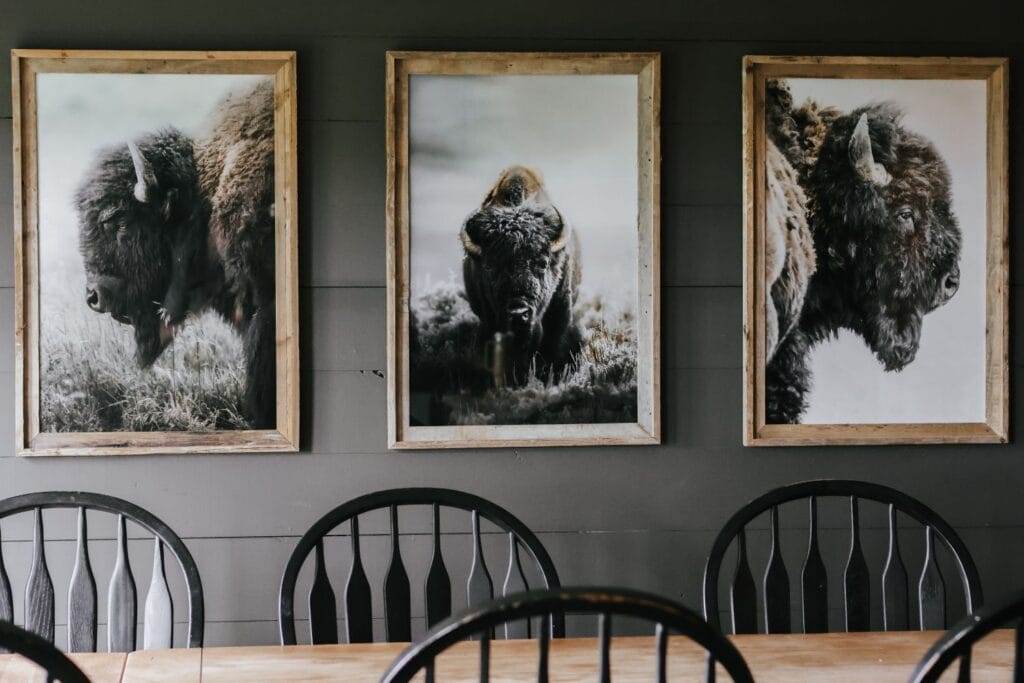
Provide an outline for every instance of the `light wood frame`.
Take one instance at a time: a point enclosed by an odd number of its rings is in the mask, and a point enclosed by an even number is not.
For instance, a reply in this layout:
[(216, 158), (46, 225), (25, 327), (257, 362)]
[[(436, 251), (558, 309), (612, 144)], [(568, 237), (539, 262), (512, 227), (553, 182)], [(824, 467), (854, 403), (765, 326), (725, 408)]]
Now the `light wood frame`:
[[(1004, 58), (745, 56), (743, 62), (744, 265), (744, 419), (743, 444), (749, 446), (875, 444), (1006, 443), (1009, 431), (1009, 356), (1008, 145), (1008, 60)], [(764, 257), (765, 217), (765, 79), (788, 77), (867, 79), (957, 79), (984, 80), (987, 84), (987, 145), (986, 372), (985, 421), (976, 423), (806, 424), (765, 424), (765, 382)]]
[[(14, 49), (11, 53), (13, 114), (15, 272), (15, 423), (16, 447), (18, 455), (92, 455), (239, 452), (289, 452), (299, 450), (299, 381), (297, 245), (296, 52), (265, 52), (127, 51)], [(117, 432), (41, 433), (39, 421), (39, 273), (38, 250), (36, 74), (49, 72), (82, 73), (268, 74), (275, 77), (275, 273), (277, 372), (277, 427), (269, 430), (229, 430), (206, 432)]]
[[(660, 53), (553, 53), (391, 52), (386, 53), (387, 247), (388, 447), (401, 449), (656, 444), (661, 442), (660, 286)], [(638, 288), (638, 419), (636, 423), (474, 426), (409, 426), (409, 361), (408, 357), (410, 209), (409, 200), (409, 77), (415, 75), (540, 75), (635, 74), (638, 78), (638, 139), (639, 239)]]

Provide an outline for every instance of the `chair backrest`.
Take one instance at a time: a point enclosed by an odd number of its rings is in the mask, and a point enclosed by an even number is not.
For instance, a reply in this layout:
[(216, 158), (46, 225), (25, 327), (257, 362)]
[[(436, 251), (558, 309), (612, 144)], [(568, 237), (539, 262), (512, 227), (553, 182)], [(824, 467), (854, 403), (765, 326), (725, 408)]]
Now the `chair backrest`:
[[(311, 551), (315, 556), (314, 578), (308, 597), (311, 643), (338, 643), (335, 594), (327, 574), (324, 553), (324, 538), (338, 526), (348, 521), (352, 548), (352, 562), (345, 589), (345, 620), (349, 642), (373, 642), (370, 586), (363, 567), (358, 516), (371, 511), (388, 508), (390, 515), (391, 560), (383, 584), (385, 633), (389, 642), (410, 642), (412, 624), (409, 580), (400, 552), (398, 508), (404, 506), (432, 506), (433, 553), (424, 588), (425, 622), (428, 628), (451, 614), (451, 582), (441, 550), (441, 507), (452, 508), (470, 512), (472, 521), (472, 555), (467, 587), (467, 605), (489, 602), (494, 596), (493, 584), (484, 559), (480, 520), (484, 519), (500, 528), (508, 537), (508, 556), (502, 594), (515, 593), (529, 588), (520, 560), (520, 547), (533, 560), (546, 587), (557, 588), (560, 584), (555, 566), (541, 542), (521, 521), (504, 509), (480, 497), (463, 492), (439, 488), (405, 488), (380, 491), (351, 500), (333, 509), (318, 520), (299, 541), (288, 562), (282, 579), (279, 602), (279, 625), (282, 644), (296, 644), (294, 600), (298, 574)], [(529, 629), (520, 625), (506, 630), (506, 637), (530, 637)], [(557, 619), (553, 625), (555, 638), (564, 636), (564, 621)]]
[(63, 683), (89, 683), (87, 676), (69, 659), (48, 641), (40, 636), (5, 621), (0, 621), (0, 652), (7, 651), (27, 658), (45, 670), (48, 680), (57, 680)]
[(1024, 681), (1024, 590), (1002, 602), (992, 605), (986, 605), (966, 617), (941, 637), (929, 650), (916, 667), (910, 679), (911, 683), (935, 683), (955, 661), (960, 660), (958, 679), (960, 683), (970, 682), (970, 659), (973, 645), (996, 629), (1012, 625), (1014, 630), (1013, 682)]
[[(173, 646), (173, 604), (164, 568), (165, 549), (175, 558), (183, 574), (188, 596), (188, 647), (202, 647), (204, 620), (203, 592), (198, 569), (187, 547), (167, 525), (149, 512), (123, 499), (95, 493), (50, 491), (26, 494), (0, 500), (0, 520), (23, 512), (34, 514), (33, 558), (25, 590), (24, 627), (50, 642), (54, 641), (55, 593), (46, 560), (43, 510), (55, 508), (77, 509), (77, 545), (75, 562), (68, 590), (67, 650), (73, 652), (94, 652), (97, 648), (97, 591), (89, 554), (88, 511), (97, 511), (117, 516), (114, 568), (109, 583), (107, 623), (107, 650), (128, 652), (136, 649), (137, 621), (136, 585), (129, 561), (127, 519), (154, 536), (152, 574), (144, 608), (144, 648), (168, 648)], [(0, 555), (0, 621), (14, 622), (13, 605), (10, 582)]]
[[(752, 683), (753, 679), (741, 655), (729, 641), (696, 614), (680, 604), (652, 594), (628, 589), (583, 587), (532, 591), (504, 597), (487, 604), (473, 607), (437, 625), (422, 639), (412, 644), (398, 656), (381, 679), (382, 683), (404, 683), (411, 680), (422, 670), (426, 670), (427, 682), (433, 679), (435, 658), (454, 644), (475, 636), (480, 636), (480, 682), (490, 680), (490, 649), (488, 632), (500, 624), (540, 617), (542, 621), (567, 612), (598, 615), (598, 681), (611, 681), (611, 624), (613, 615), (643, 619), (655, 623), (655, 680), (663, 682), (669, 679), (667, 654), (668, 634), (675, 633), (689, 637), (708, 651), (706, 681), (713, 681), (715, 663), (720, 663), (737, 683)], [(549, 673), (549, 641), (546, 628), (542, 628), (538, 644), (537, 680), (547, 682)]]
[(733, 633), (756, 633), (758, 629), (757, 592), (748, 560), (745, 530), (748, 524), (764, 513), (769, 515), (770, 549), (762, 582), (762, 619), (765, 633), (787, 633), (792, 630), (789, 574), (782, 559), (779, 529), (779, 505), (793, 501), (807, 499), (808, 543), (800, 579), (802, 630), (809, 633), (829, 631), (828, 575), (819, 549), (817, 500), (823, 497), (845, 497), (849, 499), (849, 549), (843, 578), (844, 626), (847, 631), (871, 631), (870, 574), (862, 547), (859, 504), (862, 499), (887, 506), (888, 548), (881, 574), (881, 622), (883, 630), (907, 630), (911, 626), (908, 575), (900, 552), (898, 512), (911, 518), (923, 527), (923, 561), (917, 576), (917, 626), (921, 629), (946, 629), (945, 586), (936, 556), (937, 540), (945, 545), (959, 574), (967, 613), (982, 603), (982, 590), (977, 568), (966, 547), (954, 529), (926, 505), (894, 489), (866, 482), (843, 480), (815, 480), (774, 489), (743, 507), (726, 523), (714, 541), (704, 572), (703, 590), (704, 616), (712, 625), (719, 626), (719, 573), (726, 552), (731, 545), (736, 545), (736, 564), (729, 590)]

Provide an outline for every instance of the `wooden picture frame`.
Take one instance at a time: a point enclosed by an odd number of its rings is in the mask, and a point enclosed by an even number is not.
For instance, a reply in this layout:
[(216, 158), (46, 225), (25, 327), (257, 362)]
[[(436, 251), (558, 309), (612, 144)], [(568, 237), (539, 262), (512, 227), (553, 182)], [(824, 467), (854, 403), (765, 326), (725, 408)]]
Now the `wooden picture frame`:
[[(657, 444), (661, 442), (660, 367), (660, 55), (656, 53), (499, 53), (463, 52), (388, 52), (386, 56), (387, 242), (388, 447), (403, 449)], [(636, 326), (637, 352), (636, 421), (577, 424), (411, 424), (410, 417), (410, 209), (410, 79), (419, 76), (465, 77), (540, 76), (621, 75), (636, 76), (636, 151), (638, 203), (633, 214), (638, 243)], [(458, 244), (460, 225), (451, 225), (451, 240)], [(466, 206), (462, 217), (474, 207)]]
[[(1004, 58), (749, 56), (743, 58), (744, 286), (743, 332), (744, 336), (744, 446), (888, 444), (1006, 443), (1009, 431), (1009, 354), (1008, 149), (1008, 60)], [(775, 79), (977, 80), (984, 84), (984, 112), (982, 144), (986, 149), (979, 165), (986, 173), (987, 185), (983, 193), (984, 247), (978, 250), (986, 270), (977, 287), (983, 290), (985, 337), (979, 358), (983, 355), (984, 375), (976, 378), (984, 393), (984, 404), (977, 407), (983, 419), (963, 422), (893, 421), (809, 424), (766, 421), (766, 394), (771, 391), (766, 380), (766, 354), (769, 343), (766, 327), (767, 272), (766, 263), (766, 206), (769, 182), (766, 158), (774, 142), (766, 142), (766, 95)], [(877, 95), (863, 103), (865, 110), (881, 96)], [(960, 287), (959, 265), (952, 291)], [(817, 254), (816, 269), (822, 270), (822, 256)], [(886, 184), (893, 178), (882, 168)], [(869, 127), (863, 126), (868, 140), (872, 140)]]
[[(296, 53), (290, 52), (120, 51), (17, 49), (11, 51), (13, 113), (15, 281), (15, 322), (16, 448), (18, 455), (90, 455), (273, 452), (297, 452), (299, 445), (299, 381), (297, 243)], [(276, 370), (276, 382), (273, 427), (217, 429), (200, 431), (40, 431), (40, 270), (39, 154), (37, 76), (41, 74), (166, 74), (267, 75), (272, 79), (272, 94), (267, 98), (273, 110), (273, 165), (271, 214), (273, 234), (273, 288), (274, 304), (272, 352)], [(67, 239), (77, 238), (72, 226)]]

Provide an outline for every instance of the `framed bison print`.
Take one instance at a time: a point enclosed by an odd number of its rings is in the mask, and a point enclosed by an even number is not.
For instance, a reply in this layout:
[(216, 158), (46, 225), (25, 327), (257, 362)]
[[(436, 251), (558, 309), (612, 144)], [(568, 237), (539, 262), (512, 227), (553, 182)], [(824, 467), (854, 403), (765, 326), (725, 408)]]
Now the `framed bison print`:
[(265, 53), (127, 52), (17, 50), (12, 51), (15, 169), (17, 449), (26, 455), (279, 451), (298, 449), (298, 383), (296, 240), (295, 53)]
[(1007, 63), (1002, 59), (947, 58), (747, 57), (744, 61), (745, 270), (744, 444), (759, 445), (1006, 442), (1008, 436)]
[(659, 443), (660, 439), (659, 370), (659, 55), (651, 54), (454, 53), (394, 52), (387, 54), (389, 443), (392, 448), (421, 448)]

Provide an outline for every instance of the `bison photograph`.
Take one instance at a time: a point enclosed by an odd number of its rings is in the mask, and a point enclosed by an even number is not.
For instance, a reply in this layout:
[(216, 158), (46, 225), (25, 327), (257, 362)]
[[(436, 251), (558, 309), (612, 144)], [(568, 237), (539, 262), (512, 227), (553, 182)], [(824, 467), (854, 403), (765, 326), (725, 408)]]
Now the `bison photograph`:
[(984, 422), (985, 397), (986, 100), (984, 81), (877, 80), (792, 78), (765, 82), (765, 419), (768, 424), (807, 424)]
[(413, 426), (631, 423), (637, 421), (637, 301), (638, 281), (637, 80), (635, 76), (558, 76), (418, 76), (411, 81), (410, 147), (409, 422)]
[(276, 412), (275, 361), (274, 81), (272, 76), (224, 75), (49, 74), (39, 80), (40, 342), (40, 430), (46, 432), (157, 431), (195, 432), (274, 428)]

